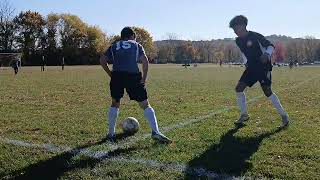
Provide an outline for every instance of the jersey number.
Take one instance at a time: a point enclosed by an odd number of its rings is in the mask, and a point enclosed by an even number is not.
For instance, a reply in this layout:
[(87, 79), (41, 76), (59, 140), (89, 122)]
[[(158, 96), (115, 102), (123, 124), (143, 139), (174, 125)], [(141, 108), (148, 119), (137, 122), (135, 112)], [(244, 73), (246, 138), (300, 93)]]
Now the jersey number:
[(116, 43), (116, 50), (120, 50), (121, 48), (126, 49), (130, 49), (131, 48), (131, 44), (127, 41), (120, 41)]

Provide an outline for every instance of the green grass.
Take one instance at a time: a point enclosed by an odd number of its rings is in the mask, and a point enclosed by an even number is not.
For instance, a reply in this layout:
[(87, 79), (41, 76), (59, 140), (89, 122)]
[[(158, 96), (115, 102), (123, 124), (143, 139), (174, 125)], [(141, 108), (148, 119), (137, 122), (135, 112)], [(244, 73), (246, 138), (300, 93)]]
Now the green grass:
[[(303, 67), (290, 70), (286, 68), (275, 68), (273, 72), (273, 88), (290, 116), (292, 123), (287, 129), (278, 131), (276, 127), (280, 125), (280, 118), (268, 99), (263, 96), (248, 105), (251, 119), (240, 129), (234, 127), (233, 123), (239, 116), (238, 108), (232, 108), (228, 111), (189, 125), (169, 131), (165, 134), (176, 141), (169, 145), (156, 144), (149, 138), (144, 138), (131, 145), (112, 151), (111, 156), (118, 157), (151, 160), (166, 164), (182, 164), (191, 167), (201, 167), (219, 174), (228, 174), (234, 176), (258, 177), (281, 179), (316, 179), (320, 177), (320, 112), (319, 108), (320, 92), (320, 67)], [(47, 71), (40, 73), (40, 67), (24, 67), (16, 77), (10, 69), (0, 69), (0, 139), (6, 138), (41, 144), (45, 143), (74, 148), (86, 147), (93, 151), (110, 150), (110, 143), (100, 142), (107, 132), (106, 112), (111, 100), (109, 96), (109, 79), (99, 66), (74, 66), (61, 71), (59, 67), (49, 67)], [(236, 106), (234, 88), (243, 70), (239, 67), (219, 67), (211, 65), (200, 65), (196, 68), (185, 69), (177, 65), (151, 65), (147, 86), (150, 101), (156, 112), (160, 128), (167, 127), (226, 108)], [(0, 140), (0, 177), (7, 178), (30, 176), (35, 179), (182, 179), (202, 178), (168, 168), (155, 168), (145, 164), (93, 159), (82, 155), (73, 157), (70, 153), (49, 152), (42, 148), (23, 147), (12, 145)], [(135, 137), (150, 133), (149, 126), (136, 102), (130, 101), (126, 95), (122, 102), (118, 124), (127, 116), (135, 116), (139, 121), (142, 127)], [(261, 88), (258, 84), (246, 91), (247, 99), (263, 95)], [(121, 134), (121, 128), (117, 125), (117, 132)]]

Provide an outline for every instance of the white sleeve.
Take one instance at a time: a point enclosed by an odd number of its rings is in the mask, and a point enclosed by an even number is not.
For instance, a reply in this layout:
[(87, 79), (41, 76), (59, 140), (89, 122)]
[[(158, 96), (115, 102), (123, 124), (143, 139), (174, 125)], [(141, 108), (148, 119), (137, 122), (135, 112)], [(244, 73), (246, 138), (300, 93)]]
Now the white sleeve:
[(274, 49), (274, 47), (272, 46), (268, 46), (265, 52), (267, 53), (271, 56), (272, 56)]
[(248, 63), (247, 62), (247, 59), (245, 55), (241, 52), (242, 59), (244, 64)]

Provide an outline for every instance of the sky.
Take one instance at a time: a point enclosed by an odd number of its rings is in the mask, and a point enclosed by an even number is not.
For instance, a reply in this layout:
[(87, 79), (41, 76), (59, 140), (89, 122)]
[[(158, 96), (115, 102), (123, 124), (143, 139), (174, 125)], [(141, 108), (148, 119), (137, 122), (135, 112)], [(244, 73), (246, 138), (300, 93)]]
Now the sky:
[(270, 35), (274, 34), (295, 37), (313, 36), (320, 39), (320, 0), (270, 0), (266, 1), (254, 0), (125, 0), (39, 0), (8, 0), (15, 9), (17, 13), (21, 11), (31, 10), (39, 12), (44, 16), (50, 13), (70, 13), (78, 16), (85, 22), (90, 25), (98, 25), (108, 35), (112, 35), (119, 34), (122, 28), (126, 26), (136, 26), (144, 28), (152, 35), (154, 40), (159, 40), (166, 39), (169, 34), (175, 34), (179, 39), (192, 40), (205, 40), (229, 38), (235, 38), (233, 31), (228, 26), (229, 21), (235, 16), (241, 14), (246, 16), (249, 20), (248, 29), (266, 35)]

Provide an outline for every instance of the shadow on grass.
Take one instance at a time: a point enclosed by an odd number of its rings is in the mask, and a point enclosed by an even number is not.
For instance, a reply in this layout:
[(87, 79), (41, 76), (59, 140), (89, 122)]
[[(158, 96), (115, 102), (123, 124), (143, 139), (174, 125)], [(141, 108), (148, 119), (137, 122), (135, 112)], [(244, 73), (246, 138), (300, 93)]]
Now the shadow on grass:
[(119, 134), (117, 134), (116, 137), (115, 142), (123, 141), (123, 140), (127, 139), (127, 138), (135, 135), (135, 134), (121, 133)]
[[(106, 138), (94, 143), (89, 143), (75, 148), (69, 151), (60, 154), (49, 159), (43, 160), (19, 170), (13, 172), (4, 176), (5, 179), (38, 179), (45, 180), (58, 179), (65, 173), (72, 170), (90, 167), (95, 167), (96, 164), (108, 158), (112, 157), (116, 157), (130, 152), (136, 149), (134, 148), (118, 149), (110, 152), (106, 156), (99, 158), (92, 158), (88, 157), (84, 158), (80, 158), (76, 160), (72, 160), (75, 156), (80, 155), (80, 151), (86, 148), (97, 146), (102, 144), (106, 142)], [(127, 135), (120, 135), (118, 139), (123, 139), (127, 137)]]
[[(281, 128), (276, 129), (256, 136), (250, 137), (237, 137), (233, 135), (242, 127), (240, 126), (236, 126), (232, 129), (231, 129), (222, 136), (218, 144), (214, 144), (210, 147), (201, 155), (188, 162), (188, 168), (191, 172), (193, 167), (199, 167), (204, 168), (218, 174), (225, 175), (241, 176), (251, 168), (252, 164), (248, 161), (253, 154), (258, 150), (261, 143), (265, 138), (268, 138), (282, 130)], [(196, 178), (191, 174), (186, 173), (185, 176), (186, 179), (191, 179)], [(189, 172), (188, 170), (185, 172)]]

